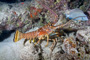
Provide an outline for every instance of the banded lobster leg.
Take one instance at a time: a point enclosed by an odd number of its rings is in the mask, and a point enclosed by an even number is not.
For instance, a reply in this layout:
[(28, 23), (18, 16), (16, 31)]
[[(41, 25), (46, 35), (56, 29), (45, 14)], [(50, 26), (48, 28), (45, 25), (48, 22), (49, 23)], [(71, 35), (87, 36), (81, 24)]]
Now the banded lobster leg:
[(37, 39), (39, 39), (35, 44), (35, 46), (40, 42), (43, 36), (41, 36)]
[[(38, 41), (37, 41), (35, 45), (37, 45), (41, 40), (41, 38), (42, 40), (44, 36), (42, 36), (44, 35), (40, 36)], [(47, 47), (48, 46), (49, 40), (49, 35), (48, 34), (46, 35), (47, 39), (47, 44), (44, 46)]]
[(47, 44), (44, 46), (47, 47), (48, 46), (49, 40), (49, 35), (45, 35), (47, 36)]
[[(23, 43), (24, 47), (25, 45), (25, 44), (28, 40), (28, 39), (25, 39)], [(31, 43), (32, 40), (30, 39), (29, 38), (29, 43)], [(34, 38), (33, 41), (34, 42), (35, 42)]]

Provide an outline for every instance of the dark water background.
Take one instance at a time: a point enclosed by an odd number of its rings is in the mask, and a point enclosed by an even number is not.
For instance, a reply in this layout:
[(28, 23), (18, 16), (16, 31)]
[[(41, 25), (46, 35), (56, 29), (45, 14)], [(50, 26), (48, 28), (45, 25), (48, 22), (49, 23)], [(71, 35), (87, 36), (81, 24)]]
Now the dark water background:
[(14, 30), (3, 30), (1, 34), (0, 35), (0, 41), (1, 43), (4, 39), (8, 38), (11, 34), (12, 33), (16, 31)]
[(24, 0), (0, 0), (0, 2), (12, 3), (15, 3), (19, 1), (22, 2), (26, 1)]

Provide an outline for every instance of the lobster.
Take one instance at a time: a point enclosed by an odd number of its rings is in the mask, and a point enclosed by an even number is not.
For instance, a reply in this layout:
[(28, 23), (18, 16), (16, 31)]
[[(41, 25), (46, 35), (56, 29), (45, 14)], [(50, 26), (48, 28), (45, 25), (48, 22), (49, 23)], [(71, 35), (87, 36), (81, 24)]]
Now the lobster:
[[(71, 22), (72, 20), (68, 22), (67, 23), (55, 26), (53, 25), (55, 24), (51, 24), (49, 23), (35, 31), (30, 32), (26, 33), (22, 33), (17, 30), (16, 30), (14, 42), (16, 42), (24, 38), (25, 38), (25, 40), (23, 44), (25, 45), (25, 44), (28, 39), (31, 43), (32, 38), (34, 42), (35, 37), (36, 38), (40, 39), (36, 42), (36, 44), (35, 45), (39, 43), (40, 41), (41, 40), (45, 38), (46, 36), (47, 38), (47, 45), (46, 43), (45, 47), (48, 46), (49, 39), (49, 35), (53, 32), (58, 28), (61, 28), (65, 26)], [(53, 40), (54, 40), (54, 39), (53, 38)]]

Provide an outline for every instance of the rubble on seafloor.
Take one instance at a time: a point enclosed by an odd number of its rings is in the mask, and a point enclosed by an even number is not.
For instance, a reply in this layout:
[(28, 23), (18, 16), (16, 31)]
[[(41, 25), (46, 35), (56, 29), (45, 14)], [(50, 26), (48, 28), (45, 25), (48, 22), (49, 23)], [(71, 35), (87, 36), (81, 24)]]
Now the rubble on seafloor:
[[(90, 60), (90, 28), (88, 20), (89, 22), (90, 20), (90, 16), (88, 19), (87, 16), (79, 9), (70, 9), (70, 12), (69, 9), (67, 13), (66, 9), (67, 10), (68, 8), (67, 3), (70, 1), (65, 0), (59, 1), (61, 0), (56, 0), (56, 2), (54, 2), (54, 0), (45, 0), (41, 1), (43, 4), (40, 4), (43, 6), (41, 7), (37, 2), (33, 1), (31, 2), (27, 1), (23, 4), (21, 6), (21, 3), (15, 4), (5, 4), (5, 5), (1, 4), (0, 6), (0, 16), (3, 18), (0, 18), (0, 29), (3, 30), (9, 30), (18, 29), (20, 31), (25, 33), (35, 31), (45, 24), (42, 23), (54, 22), (53, 21), (55, 18), (53, 14), (57, 15), (52, 11), (55, 11), (58, 15), (57, 21), (55, 25), (56, 26), (62, 24), (64, 24), (69, 21), (72, 20), (72, 22), (71, 22), (65, 26), (59, 29), (59, 28), (54, 31), (55, 33), (51, 33), (49, 36), (50, 38), (48, 46), (46, 47), (44, 46), (48, 43), (47, 42), (46, 38), (41, 40), (36, 46), (34, 45), (37, 41), (29, 43), (29, 41), (27, 41), (24, 47), (23, 43), (25, 39), (21, 39), (20, 41), (16, 42), (13, 41), (15, 32), (10, 35), (10, 37), (1, 42), (0, 43), (0, 59), (3, 60)], [(36, 7), (42, 9), (42, 12), (33, 18), (32, 15), (29, 14), (32, 12), (34, 12), (35, 11), (31, 9), (36, 9)], [(85, 16), (85, 18), (79, 17), (81, 19), (74, 20), (75, 16), (77, 17), (80, 16)], [(66, 11), (67, 15), (69, 15), (68, 18), (64, 15)], [(55, 39), (55, 44), (53, 43), (53, 39)], [(49, 3), (52, 3), (52, 5), (51, 7)], [(41, 8), (43, 8), (47, 9), (45, 10)], [(48, 9), (49, 6), (51, 9), (50, 11), (49, 7)], [(56, 32), (58, 34), (55, 34)], [(44, 4), (45, 4), (46, 5), (42, 5)], [(79, 12), (80, 14), (77, 13)], [(2, 5), (2, 8), (1, 6)], [(6, 9), (5, 7), (6, 6)], [(59, 7), (60, 6), (62, 7)], [(24, 7), (26, 8), (23, 8)], [(53, 8), (54, 7), (56, 8)], [(21, 10), (18, 10), (19, 9)], [(51, 11), (51, 14), (50, 12)], [(89, 14), (89, 11), (88, 12)], [(84, 20), (85, 19), (87, 20)], [(40, 21), (37, 21), (38, 20)], [(31, 28), (33, 29), (30, 29)]]

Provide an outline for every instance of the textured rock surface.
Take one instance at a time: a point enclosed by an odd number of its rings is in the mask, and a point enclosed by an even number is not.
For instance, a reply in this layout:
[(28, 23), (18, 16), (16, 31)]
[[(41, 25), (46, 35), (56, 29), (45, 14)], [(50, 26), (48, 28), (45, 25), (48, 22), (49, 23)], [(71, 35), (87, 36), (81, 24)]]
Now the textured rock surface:
[(90, 42), (90, 28), (88, 28), (84, 30), (78, 30), (76, 36), (80, 41), (83, 41), (87, 43), (88, 42)]
[(25, 46), (20, 52), (20, 59), (23, 60), (38, 60), (39, 58), (40, 49), (38, 47), (38, 49), (34, 47), (34, 44), (32, 43), (30, 44), (28, 45), (30, 46)]
[[(11, 30), (20, 29), (20, 31), (25, 32), (31, 28), (33, 27), (31, 26), (36, 26), (35, 23), (37, 24), (35, 20), (33, 21), (31, 17), (30, 16), (31, 11), (30, 10), (34, 11), (32, 10), (35, 10), (31, 8), (33, 7), (37, 7), (37, 3), (34, 1), (24, 1), (26, 2), (22, 2), (24, 3), (23, 5), (21, 1), (20, 3), (15, 3), (11, 4), (5, 3), (0, 2), (0, 17), (1, 15), (0, 20), (0, 31), (5, 30)], [(36, 21), (38, 19), (37, 17)]]

